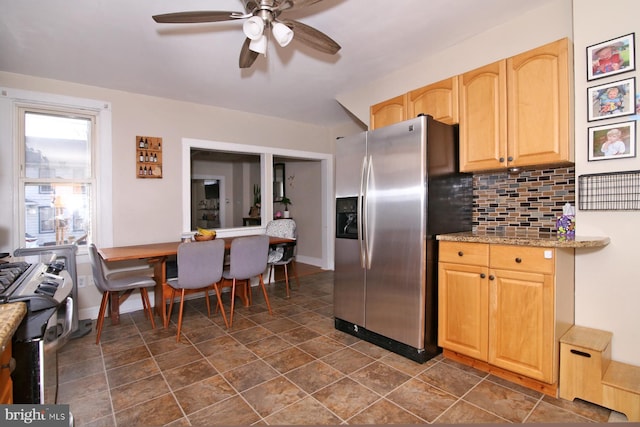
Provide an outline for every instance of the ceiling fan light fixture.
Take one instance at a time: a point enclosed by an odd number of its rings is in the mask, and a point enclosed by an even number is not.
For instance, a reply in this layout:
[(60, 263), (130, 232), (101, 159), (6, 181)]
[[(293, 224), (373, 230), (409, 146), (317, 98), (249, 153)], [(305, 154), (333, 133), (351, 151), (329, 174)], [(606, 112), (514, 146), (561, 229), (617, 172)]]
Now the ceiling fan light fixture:
[(260, 54), (266, 54), (267, 46), (267, 38), (264, 34), (258, 38), (254, 40), (251, 40), (249, 47), (250, 50), (256, 52)]
[(245, 21), (243, 25), (243, 31), (247, 37), (253, 41), (257, 40), (261, 37), (263, 37), (264, 26), (264, 22), (262, 18), (254, 16)]
[(290, 43), (293, 38), (294, 34), (290, 28), (284, 24), (279, 22), (274, 22), (272, 25), (272, 33), (275, 39), (281, 47), (285, 47)]

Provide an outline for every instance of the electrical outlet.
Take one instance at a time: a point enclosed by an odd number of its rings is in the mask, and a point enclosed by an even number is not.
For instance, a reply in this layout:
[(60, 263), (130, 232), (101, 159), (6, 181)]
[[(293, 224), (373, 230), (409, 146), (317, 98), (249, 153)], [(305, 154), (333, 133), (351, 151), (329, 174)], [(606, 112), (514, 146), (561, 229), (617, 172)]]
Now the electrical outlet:
[(78, 279), (78, 288), (82, 288), (86, 286), (87, 276), (78, 276), (77, 281)]

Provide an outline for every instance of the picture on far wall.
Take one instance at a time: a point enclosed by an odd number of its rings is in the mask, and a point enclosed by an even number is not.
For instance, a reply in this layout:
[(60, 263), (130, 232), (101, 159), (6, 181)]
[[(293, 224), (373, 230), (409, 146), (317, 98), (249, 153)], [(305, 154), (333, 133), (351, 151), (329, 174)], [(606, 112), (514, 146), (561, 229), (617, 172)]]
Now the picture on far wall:
[(631, 33), (623, 36), (587, 47), (587, 80), (592, 80), (625, 72), (631, 71), (635, 69), (635, 50), (634, 37), (635, 33)]
[(635, 78), (626, 79), (593, 87), (587, 89), (589, 102), (588, 105), (588, 121), (598, 120), (633, 114), (635, 113)]
[(592, 127), (588, 128), (588, 161), (606, 160), (635, 157), (636, 153), (636, 128), (635, 121)]

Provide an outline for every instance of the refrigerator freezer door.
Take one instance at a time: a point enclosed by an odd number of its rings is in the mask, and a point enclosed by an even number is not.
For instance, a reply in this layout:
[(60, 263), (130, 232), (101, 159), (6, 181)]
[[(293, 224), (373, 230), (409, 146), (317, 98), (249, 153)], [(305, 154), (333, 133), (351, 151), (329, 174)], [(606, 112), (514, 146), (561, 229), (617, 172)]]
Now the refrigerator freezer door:
[(426, 164), (426, 117), (421, 117), (370, 132), (368, 136), (368, 155), (371, 160), (366, 201), (367, 228), (365, 232), (371, 266), (366, 273), (367, 284), (365, 302), (366, 310), (365, 329), (419, 349), (424, 348), (424, 319), (426, 212), (425, 206)]
[[(346, 238), (340, 238), (336, 236), (335, 243), (334, 301), (334, 317), (357, 325), (364, 326), (365, 318), (365, 289), (364, 250), (361, 238), (352, 239)], [(363, 183), (362, 176), (366, 152), (366, 132), (356, 135), (339, 139), (336, 143), (336, 198), (356, 197), (358, 201), (362, 201), (361, 187)], [(361, 221), (360, 209), (358, 209), (358, 229)]]

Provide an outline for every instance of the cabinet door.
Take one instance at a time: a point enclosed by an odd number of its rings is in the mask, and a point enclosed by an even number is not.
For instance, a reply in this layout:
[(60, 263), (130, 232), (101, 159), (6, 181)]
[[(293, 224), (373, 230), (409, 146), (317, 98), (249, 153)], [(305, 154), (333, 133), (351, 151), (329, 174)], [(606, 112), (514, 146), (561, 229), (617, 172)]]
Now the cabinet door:
[(465, 73), (459, 76), (460, 132), (460, 170), (466, 172), (485, 170), (498, 169), (506, 167), (507, 149), (506, 145), (507, 135), (506, 61), (502, 60)]
[(569, 97), (570, 93), (568, 40), (564, 39), (515, 56), (507, 60), (508, 104), (508, 137), (509, 167), (561, 163), (573, 161), (573, 149), (570, 134), (570, 106)]
[(490, 297), (489, 316), (489, 363), (507, 370), (549, 383), (553, 383), (554, 342), (554, 287), (553, 276), (544, 274), (491, 269), (489, 279), (489, 293)]
[(420, 114), (430, 115), (436, 120), (448, 124), (455, 124), (459, 122), (458, 113), (458, 77), (454, 76), (445, 80), (435, 83), (426, 86), (409, 92), (407, 101), (408, 105), (408, 118), (412, 118), (416, 117)]
[(407, 119), (407, 95), (405, 94), (374, 105), (370, 107), (370, 130), (379, 128), (403, 121)]
[(488, 290), (487, 267), (459, 264), (439, 263), (438, 314), (438, 345), (442, 347), (487, 362), (488, 350)]

